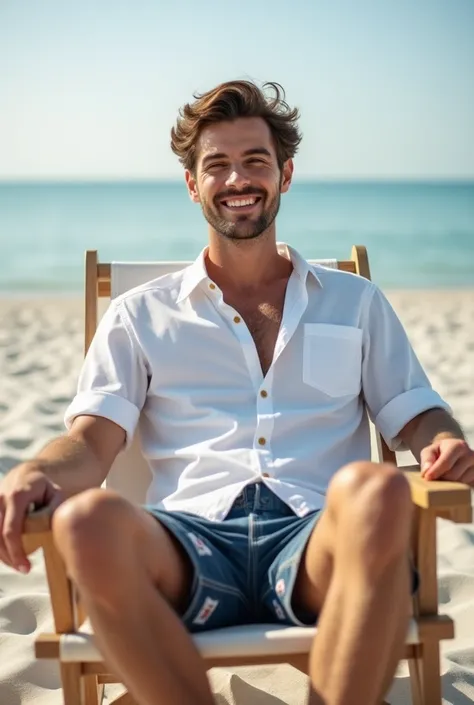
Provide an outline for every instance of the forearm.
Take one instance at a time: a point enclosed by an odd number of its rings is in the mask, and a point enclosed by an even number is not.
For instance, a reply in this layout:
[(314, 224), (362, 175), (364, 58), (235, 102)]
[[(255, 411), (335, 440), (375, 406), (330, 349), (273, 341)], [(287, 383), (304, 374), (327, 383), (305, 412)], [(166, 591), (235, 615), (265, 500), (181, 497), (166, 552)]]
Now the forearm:
[(63, 490), (67, 497), (93, 487), (99, 487), (105, 478), (106, 471), (88, 444), (82, 439), (65, 435), (53, 440), (33, 459), (28, 463), (41, 471)]
[(400, 433), (400, 437), (411, 451), (417, 460), (420, 461), (421, 450), (434, 442), (443, 438), (454, 438), (465, 440), (463, 432), (457, 421), (447, 412), (444, 409), (438, 408), (426, 411), (416, 417), (405, 426)]

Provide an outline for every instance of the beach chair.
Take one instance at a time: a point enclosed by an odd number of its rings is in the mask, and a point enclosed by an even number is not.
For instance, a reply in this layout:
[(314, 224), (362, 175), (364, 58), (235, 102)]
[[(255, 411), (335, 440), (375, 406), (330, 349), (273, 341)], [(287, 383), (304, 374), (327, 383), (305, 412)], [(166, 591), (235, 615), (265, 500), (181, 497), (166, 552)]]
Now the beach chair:
[[(441, 705), (440, 641), (454, 637), (454, 626), (451, 618), (438, 613), (436, 558), (436, 517), (441, 516), (459, 522), (471, 522), (471, 492), (464, 484), (446, 482), (426, 482), (421, 478), (418, 465), (402, 468), (409, 480), (415, 511), (413, 530), (413, 560), (420, 574), (420, 587), (413, 600), (413, 617), (410, 622), (406, 640), (405, 657), (409, 662), (413, 705)], [(37, 659), (54, 659), (59, 661), (65, 705), (101, 705), (105, 683), (121, 683), (120, 673), (109, 673), (94, 642), (93, 635), (74, 587), (68, 579), (62, 562), (53, 544), (48, 513), (43, 510), (29, 515), (25, 523), (23, 542), (28, 554), (41, 547), (44, 552), (46, 571), (50, 589), (55, 633), (38, 635), (34, 644)], [(258, 664), (288, 663), (307, 673), (308, 653), (316, 629), (261, 624), (253, 626), (240, 626), (202, 633), (193, 637), (208, 668)], [(110, 299), (137, 285), (186, 266), (186, 262), (130, 263), (100, 264), (96, 251), (87, 251), (85, 267), (85, 345), (86, 351), (97, 327), (99, 298)], [(135, 439), (130, 449), (120, 455), (113, 466), (105, 484), (135, 502), (143, 503), (146, 489), (152, 477)], [(370, 278), (367, 254), (364, 247), (353, 246), (350, 261), (325, 260), (318, 263)], [(376, 431), (378, 460), (396, 462), (396, 458)], [(132, 705), (132, 698), (126, 693), (114, 701), (116, 705)]]

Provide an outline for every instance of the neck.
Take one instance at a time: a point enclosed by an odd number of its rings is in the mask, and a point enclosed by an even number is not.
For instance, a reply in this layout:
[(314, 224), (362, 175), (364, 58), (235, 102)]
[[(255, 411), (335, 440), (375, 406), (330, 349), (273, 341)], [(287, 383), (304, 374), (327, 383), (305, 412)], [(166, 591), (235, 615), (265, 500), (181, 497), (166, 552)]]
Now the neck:
[(287, 258), (279, 254), (277, 250), (274, 227), (273, 232), (267, 231), (255, 239), (244, 241), (235, 241), (226, 239), (214, 232), (210, 232), (209, 245), (206, 257), (206, 266), (210, 277), (221, 289), (230, 288), (236, 290), (255, 289), (270, 284), (276, 280), (284, 277), (288, 278), (292, 270), (292, 264)]

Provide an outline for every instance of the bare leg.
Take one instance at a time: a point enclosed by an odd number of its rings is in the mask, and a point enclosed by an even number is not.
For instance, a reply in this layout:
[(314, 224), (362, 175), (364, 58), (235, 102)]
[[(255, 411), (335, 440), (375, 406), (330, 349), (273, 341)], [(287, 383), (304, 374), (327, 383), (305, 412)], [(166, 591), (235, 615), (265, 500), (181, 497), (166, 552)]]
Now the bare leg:
[(412, 505), (408, 486), (401, 472), (393, 466), (357, 462), (341, 470), (332, 481), (327, 495), (327, 508), (311, 537), (299, 575), (294, 599), (305, 607), (320, 613), (317, 633), (310, 656), (310, 672), (313, 690), (311, 703), (322, 703), (326, 705), (379, 704), (389, 687), (403, 651), (410, 612), (408, 555), (412, 515)]
[(166, 530), (144, 511), (111, 492), (93, 489), (72, 498), (63, 504), (54, 515), (53, 530), (56, 544), (65, 561), (68, 573), (77, 586), (94, 629), (97, 643), (109, 668), (121, 678), (139, 705), (212, 705), (213, 701), (203, 663), (190, 637), (172, 607), (183, 604), (188, 594), (190, 575), (189, 565)]

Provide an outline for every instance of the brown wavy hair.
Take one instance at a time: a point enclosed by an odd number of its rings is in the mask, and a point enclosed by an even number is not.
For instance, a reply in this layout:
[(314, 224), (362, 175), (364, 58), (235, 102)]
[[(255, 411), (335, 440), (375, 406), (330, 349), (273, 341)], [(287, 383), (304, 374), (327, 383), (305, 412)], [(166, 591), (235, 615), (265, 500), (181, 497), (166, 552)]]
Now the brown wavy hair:
[(195, 102), (186, 104), (180, 111), (176, 124), (171, 131), (171, 148), (185, 169), (195, 174), (198, 139), (203, 128), (211, 124), (223, 121), (229, 121), (245, 117), (260, 117), (266, 121), (271, 131), (280, 170), (282, 169), (284, 162), (295, 155), (302, 138), (297, 123), (299, 112), (297, 108), (291, 108), (285, 101), (285, 94), (281, 85), (273, 82), (266, 82), (261, 89), (253, 82), (246, 80), (236, 80), (223, 83), (208, 92), (193, 95)]

